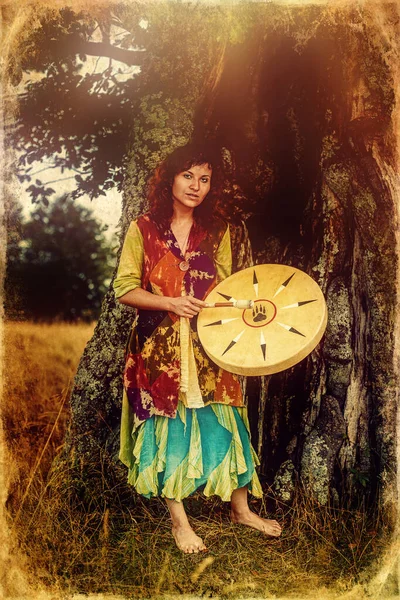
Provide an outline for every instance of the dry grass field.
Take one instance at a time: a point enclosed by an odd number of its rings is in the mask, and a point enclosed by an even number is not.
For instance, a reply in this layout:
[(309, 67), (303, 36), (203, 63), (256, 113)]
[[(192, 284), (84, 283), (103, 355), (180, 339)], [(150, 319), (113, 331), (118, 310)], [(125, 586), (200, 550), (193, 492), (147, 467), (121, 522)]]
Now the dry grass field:
[[(61, 593), (115, 593), (127, 598), (161, 597), (172, 594), (193, 594), (197, 596), (229, 598), (241, 597), (286, 598), (302, 597), (337, 598), (364, 580), (368, 567), (379, 555), (386, 542), (380, 514), (369, 514), (361, 507), (357, 510), (320, 506), (299, 496), (292, 506), (280, 506), (276, 516), (285, 528), (281, 539), (270, 540), (259, 533), (230, 523), (227, 505), (216, 499), (204, 501), (195, 495), (186, 502), (196, 529), (204, 538), (209, 550), (207, 555), (183, 555), (176, 549), (170, 532), (167, 511), (162, 501), (137, 498), (134, 510), (126, 508), (126, 491), (108, 480), (106, 464), (95, 465), (77, 477), (76, 472), (69, 472), (63, 463), (50, 467), (54, 458), (62, 448), (68, 413), (68, 397), (71, 384), (82, 351), (93, 330), (93, 325), (7, 323), (5, 330), (5, 378), (3, 413), (9, 446), (15, 465), (10, 471), (10, 490), (8, 506), (13, 532), (37, 582)], [(253, 501), (254, 509), (265, 516), (272, 501), (270, 491), (266, 490), (264, 501)], [(92, 478), (100, 481), (101, 493), (94, 494), (88, 482)], [(363, 598), (364, 594), (360, 586), (357, 598)]]
[(94, 329), (94, 324), (79, 324), (73, 325), (64, 323), (48, 324), (37, 324), (26, 322), (5, 323), (5, 351), (3, 417), (8, 441), (22, 477), (26, 477), (36, 467), (45, 475), (53, 457), (63, 442), (66, 422), (68, 415), (68, 397), (78, 363), (84, 348)]

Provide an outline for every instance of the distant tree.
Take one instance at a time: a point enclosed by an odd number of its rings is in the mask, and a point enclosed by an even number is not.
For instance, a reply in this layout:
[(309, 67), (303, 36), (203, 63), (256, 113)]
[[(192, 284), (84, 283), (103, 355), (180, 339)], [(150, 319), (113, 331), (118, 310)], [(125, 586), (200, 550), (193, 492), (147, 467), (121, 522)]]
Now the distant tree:
[(12, 218), (15, 222), (10, 242), (7, 270), (5, 311), (9, 318), (25, 317), (40, 320), (60, 319), (70, 321), (81, 319), (90, 320), (98, 317), (102, 299), (109, 283), (113, 268), (110, 245), (103, 234), (106, 228), (93, 217), (92, 211), (76, 204), (67, 197), (61, 197), (47, 207), (41, 205), (33, 212), (29, 223), (18, 223), (19, 211), (12, 211)]
[(5, 293), (3, 299), (5, 313), (8, 318), (16, 319), (23, 318), (23, 313), (21, 307), (21, 280), (22, 272), (20, 267), (21, 261), (21, 254), (23, 234), (23, 220), (22, 207), (12, 195), (5, 195), (4, 199), (5, 219), (5, 223), (7, 231), (7, 258), (5, 288)]

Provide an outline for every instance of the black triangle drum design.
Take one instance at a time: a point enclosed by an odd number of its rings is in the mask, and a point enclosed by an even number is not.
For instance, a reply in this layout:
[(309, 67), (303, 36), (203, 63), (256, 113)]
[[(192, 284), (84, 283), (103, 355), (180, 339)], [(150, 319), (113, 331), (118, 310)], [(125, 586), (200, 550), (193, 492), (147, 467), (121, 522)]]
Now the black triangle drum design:
[(221, 298), (229, 299), (252, 300), (252, 308), (242, 309), (231, 307), (218, 307), (203, 309), (198, 318), (198, 331), (201, 342), (209, 357), (218, 365), (228, 371), (243, 375), (265, 375), (275, 373), (291, 367), (307, 356), (316, 346), (323, 336), (327, 322), (327, 309), (323, 294), (317, 283), (307, 274), (296, 268), (278, 264), (263, 264), (243, 270), (227, 278), (214, 288), (205, 301), (209, 303), (219, 302)]

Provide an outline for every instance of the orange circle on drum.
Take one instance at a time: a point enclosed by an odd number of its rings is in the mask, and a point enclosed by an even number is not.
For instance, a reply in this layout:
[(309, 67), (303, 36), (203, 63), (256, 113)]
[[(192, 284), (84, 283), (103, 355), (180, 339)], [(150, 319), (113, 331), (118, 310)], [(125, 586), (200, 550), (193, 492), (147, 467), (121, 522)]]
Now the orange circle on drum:
[[(254, 301), (253, 307), (249, 309), (245, 309), (242, 314), (242, 318), (245, 324), (253, 328), (258, 328), (263, 327), (267, 325), (273, 321), (277, 313), (277, 309), (275, 305), (272, 301), (265, 299), (258, 299)], [(247, 320), (246, 312), (248, 314), (250, 310), (251, 316), (251, 321)], [(257, 303), (264, 303), (259, 306), (258, 307)]]

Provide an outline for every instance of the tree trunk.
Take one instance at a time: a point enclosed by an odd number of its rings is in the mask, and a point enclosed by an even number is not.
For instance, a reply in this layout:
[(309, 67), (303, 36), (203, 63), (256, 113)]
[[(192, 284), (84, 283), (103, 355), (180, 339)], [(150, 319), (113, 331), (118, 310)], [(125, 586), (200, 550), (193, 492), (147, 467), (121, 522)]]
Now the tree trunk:
[[(247, 378), (247, 392), (253, 440), (261, 459), (261, 472), (282, 500), (290, 501), (298, 478), (307, 492), (323, 503), (340, 498), (381, 498), (395, 508), (398, 496), (397, 428), (399, 307), (398, 302), (398, 199), (400, 191), (398, 173), (398, 60), (399, 54), (398, 7), (389, 3), (368, 9), (324, 7), (284, 8), (274, 4), (241, 6), (217, 11), (212, 21), (223, 37), (202, 37), (202, 51), (191, 58), (196, 69), (196, 86), (187, 76), (187, 61), (170, 58), (168, 78), (154, 80), (134, 126), (134, 141), (126, 177), (121, 242), (130, 220), (144, 211), (144, 184), (159, 159), (193, 135), (207, 135), (224, 147), (230, 183), (230, 214), (246, 219), (256, 261), (285, 263), (305, 270), (320, 284), (328, 300), (329, 320), (325, 338), (309, 358), (283, 373), (264, 378)], [(106, 296), (100, 321), (81, 361), (71, 401), (72, 409), (69, 443), (81, 459), (94, 459), (106, 451), (120, 478), (125, 475), (117, 467), (117, 459), (124, 344), (134, 317), (134, 311), (116, 304), (111, 290)], [(166, 39), (152, 55), (153, 65), (162, 64)], [(173, 27), (164, 31), (171, 47), (177, 35)]]

